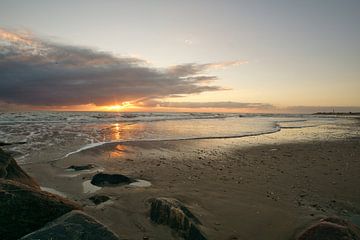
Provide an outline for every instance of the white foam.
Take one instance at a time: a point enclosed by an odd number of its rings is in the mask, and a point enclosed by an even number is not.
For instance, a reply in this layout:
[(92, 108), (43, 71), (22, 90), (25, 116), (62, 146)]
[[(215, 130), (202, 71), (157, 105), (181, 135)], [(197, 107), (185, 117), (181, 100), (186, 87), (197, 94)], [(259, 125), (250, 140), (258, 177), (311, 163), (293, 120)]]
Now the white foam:
[(85, 150), (93, 148), (99, 146), (103, 145), (107, 142), (100, 142), (96, 143), (93, 143), (86, 145), (75, 151), (69, 153), (64, 156), (63, 158), (67, 158), (67, 157), (76, 153), (78, 153)]
[(136, 187), (144, 187), (142, 188), (150, 187), (152, 185), (151, 182), (145, 180), (137, 179), (136, 178), (136, 182), (130, 183), (129, 186)]
[(91, 185), (91, 180), (86, 180), (88, 181), (83, 182), (83, 192), (86, 193), (93, 193), (101, 189), (101, 187), (96, 186), (92, 184)]

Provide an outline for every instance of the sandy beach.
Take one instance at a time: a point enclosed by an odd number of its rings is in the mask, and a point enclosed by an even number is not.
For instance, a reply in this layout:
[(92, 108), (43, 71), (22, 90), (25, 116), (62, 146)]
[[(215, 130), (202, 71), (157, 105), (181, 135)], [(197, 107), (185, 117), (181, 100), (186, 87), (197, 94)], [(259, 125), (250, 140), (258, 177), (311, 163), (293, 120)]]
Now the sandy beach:
[[(50, 163), (35, 163), (22, 166), (29, 174), (50, 191), (54, 190), (81, 204), (86, 212), (106, 225), (123, 239), (179, 239), (168, 227), (152, 223), (149, 218), (149, 199), (156, 197), (173, 197), (183, 202), (202, 221), (200, 227), (209, 239), (292, 239), (311, 223), (325, 216), (339, 216), (360, 224), (360, 163), (359, 159), (360, 153), (359, 126), (357, 122), (350, 135), (339, 135), (322, 127), (285, 129), (273, 134), (240, 138), (203, 140), (167, 141), (140, 141), (117, 144), (108, 144), (80, 152)], [(91, 187), (89, 181), (96, 172), (118, 173), (150, 182), (151, 186)], [(109, 196), (110, 200), (97, 206), (88, 199), (95, 194)], [(94, 164), (96, 168), (86, 171), (68, 171), (70, 165)], [(41, 158), (46, 159), (47, 153), (43, 151)], [(318, 135), (324, 136), (320, 141)]]
[(24, 1), (2, 0), (0, 7), (0, 240), (360, 240), (360, 9), (360, 0), (346, 1), (203, 1), (126, 1), (108, 0), (42, 1), (30, 0)]

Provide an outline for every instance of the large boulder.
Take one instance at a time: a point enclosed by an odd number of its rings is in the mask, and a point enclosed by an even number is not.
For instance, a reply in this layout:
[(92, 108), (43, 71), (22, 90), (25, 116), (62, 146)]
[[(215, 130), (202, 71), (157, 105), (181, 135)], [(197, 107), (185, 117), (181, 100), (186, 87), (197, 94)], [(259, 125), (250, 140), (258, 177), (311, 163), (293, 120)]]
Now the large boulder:
[(103, 225), (91, 217), (80, 211), (72, 211), (49, 223), (42, 228), (36, 231), (21, 238), (20, 240), (37, 240), (41, 239), (64, 240), (64, 239), (69, 240), (118, 240), (119, 238), (112, 232)]
[(327, 218), (321, 220), (317, 223), (311, 226), (304, 231), (300, 235), (297, 239), (300, 240), (360, 240), (360, 228), (353, 224), (345, 220), (333, 217)]
[(3, 240), (9, 240), (16, 239), (42, 227), (47, 223), (61, 216), (62, 215), (75, 209), (80, 209), (80, 207), (75, 203), (64, 198), (24, 184), (23, 183), (10, 180), (0, 179), (0, 238)]
[(12, 180), (22, 183), (35, 188), (40, 188), (36, 181), (20, 168), (14, 159), (7, 153), (5, 153), (1, 148), (0, 150), (0, 178)]
[(131, 183), (136, 181), (124, 175), (118, 174), (112, 174), (102, 173), (98, 173), (92, 177), (91, 184), (101, 187), (108, 186), (114, 186), (126, 184), (130, 184)]
[(150, 199), (150, 206), (151, 204), (150, 213), (150, 218), (154, 223), (160, 224), (167, 225), (183, 238), (187, 240), (206, 240), (205, 236), (197, 226), (201, 224), (199, 220), (191, 213), (189, 209), (185, 207), (182, 203), (175, 199), (171, 198), (157, 198), (153, 199)]

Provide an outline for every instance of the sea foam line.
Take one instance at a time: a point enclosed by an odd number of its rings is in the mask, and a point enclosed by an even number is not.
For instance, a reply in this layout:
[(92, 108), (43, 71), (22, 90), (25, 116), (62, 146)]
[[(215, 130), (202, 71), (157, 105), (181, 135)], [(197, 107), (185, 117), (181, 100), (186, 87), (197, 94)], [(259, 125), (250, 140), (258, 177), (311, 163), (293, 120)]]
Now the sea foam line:
[(273, 130), (255, 133), (249, 133), (251, 132), (241, 134), (241, 135), (218, 136), (196, 137), (180, 138), (176, 138), (154, 139), (147, 139), (125, 140), (120, 140), (104, 142), (92, 143), (84, 146), (75, 151), (68, 153), (62, 157), (58, 159), (54, 160), (55, 161), (63, 159), (68, 157), (74, 154), (90, 149), (105, 145), (118, 143), (145, 142), (151, 142), (172, 141), (178, 141), (197, 140), (218, 139), (239, 138), (246, 137), (263, 135), (270, 134), (280, 131), (281, 129), (280, 125), (276, 124)]
[(98, 143), (93, 143), (86, 145), (75, 151), (68, 153), (63, 157), (62, 156), (62, 160), (63, 158), (67, 158), (69, 156), (83, 151), (89, 149), (97, 147), (105, 144), (109, 142), (96, 142)]

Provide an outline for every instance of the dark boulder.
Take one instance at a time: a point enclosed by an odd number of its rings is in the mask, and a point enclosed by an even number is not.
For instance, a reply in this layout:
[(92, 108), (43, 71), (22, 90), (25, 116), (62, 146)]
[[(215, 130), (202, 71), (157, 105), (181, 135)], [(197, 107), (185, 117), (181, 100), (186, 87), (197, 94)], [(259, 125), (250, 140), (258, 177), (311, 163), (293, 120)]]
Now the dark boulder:
[(1, 148), (0, 151), (0, 179), (7, 179), (17, 181), (32, 187), (39, 188), (40, 188), (36, 181), (20, 168), (14, 159), (7, 153), (5, 153)]
[(300, 235), (297, 239), (300, 240), (360, 240), (360, 228), (353, 224), (345, 220), (333, 217), (327, 218), (321, 220), (317, 223), (313, 225), (308, 228), (302, 233)]
[(72, 211), (62, 216), (47, 224), (42, 228), (21, 238), (20, 240), (37, 240), (41, 239), (64, 240), (64, 239), (69, 240), (116, 240), (120, 239), (116, 235), (103, 225), (97, 221), (95, 219), (80, 211)]
[(189, 209), (185, 207), (182, 203), (175, 199), (169, 198), (156, 198), (150, 200), (151, 207), (150, 210), (150, 218), (154, 223), (160, 224), (167, 225), (183, 238), (187, 240), (206, 240), (206, 238), (197, 226), (201, 224), (199, 220), (191, 213)]
[(26, 144), (26, 142), (10, 142), (12, 143), (2, 142), (0, 140), (0, 146), (4, 146), (19, 145)]
[(101, 187), (108, 186), (114, 186), (126, 184), (129, 184), (136, 181), (126, 176), (119, 174), (113, 174), (99, 173), (95, 175), (94, 175), (91, 181), (91, 184)]
[(53, 220), (70, 211), (76, 209), (80, 209), (80, 206), (64, 198), (18, 182), (10, 180), (0, 179), (0, 238), (3, 240), (7, 240), (18, 239), (18, 238), (36, 230), (43, 226), (48, 222)]
[(2, 142), (0, 142), (0, 146), (7, 146), (12, 145), (10, 143)]
[(70, 170), (79, 171), (92, 169), (96, 167), (94, 164), (88, 164), (86, 165), (72, 165), (66, 169)]
[(100, 204), (109, 200), (111, 198), (105, 195), (95, 195), (89, 198), (89, 200), (90, 200), (96, 205)]

